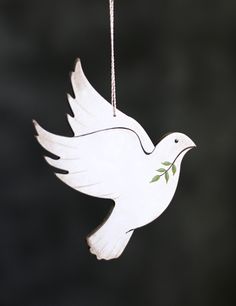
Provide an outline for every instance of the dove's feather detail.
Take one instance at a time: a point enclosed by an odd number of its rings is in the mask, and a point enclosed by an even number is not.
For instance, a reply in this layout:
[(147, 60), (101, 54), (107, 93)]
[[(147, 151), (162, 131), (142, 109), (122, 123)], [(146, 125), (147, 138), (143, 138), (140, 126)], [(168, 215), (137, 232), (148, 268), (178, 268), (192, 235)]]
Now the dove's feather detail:
[(104, 259), (108, 260), (110, 259), (119, 257), (121, 255), (130, 239), (134, 231), (132, 230), (127, 231), (127, 216), (124, 212), (124, 210), (119, 210), (118, 204), (113, 210), (111, 215), (103, 225), (97, 230), (92, 235), (88, 236), (87, 241), (90, 248), (91, 253), (97, 256), (97, 259)]
[(112, 228), (109, 230), (103, 231), (103, 227), (96, 232), (96, 233), (86, 239), (90, 248), (90, 252), (95, 255), (96, 255), (98, 260), (103, 259), (108, 260), (112, 259), (117, 258), (122, 254), (131, 237), (133, 233), (133, 231), (131, 231), (127, 233), (117, 233), (112, 230)]
[(112, 105), (105, 100), (91, 85), (85, 76), (82, 69), (80, 60), (78, 59), (75, 67), (75, 71), (71, 73), (71, 80), (75, 98), (68, 95), (68, 100), (72, 111), (75, 117), (68, 116), (68, 121), (73, 131), (75, 136), (89, 133), (98, 130), (114, 127), (126, 127), (131, 129), (137, 133), (140, 138), (145, 151), (150, 152), (154, 151), (154, 145), (145, 131), (137, 121), (121, 112), (117, 108), (117, 116), (113, 118), (112, 111)]
[(104, 198), (116, 199), (122, 193), (129, 190), (129, 184), (132, 183), (132, 178), (123, 179), (121, 173), (129, 170), (130, 174), (135, 177), (140, 166), (134, 163), (133, 160), (142, 161), (146, 156), (143, 150), (138, 137), (133, 131), (125, 128), (114, 128), (105, 130), (97, 131), (87, 134), (74, 137), (69, 137), (59, 136), (48, 132), (35, 122), (35, 127), (38, 134), (37, 138), (40, 144), (48, 151), (59, 157), (59, 159), (45, 157), (46, 161), (54, 167), (69, 172), (66, 174), (55, 174), (58, 178), (71, 187), (79, 191), (89, 195)]

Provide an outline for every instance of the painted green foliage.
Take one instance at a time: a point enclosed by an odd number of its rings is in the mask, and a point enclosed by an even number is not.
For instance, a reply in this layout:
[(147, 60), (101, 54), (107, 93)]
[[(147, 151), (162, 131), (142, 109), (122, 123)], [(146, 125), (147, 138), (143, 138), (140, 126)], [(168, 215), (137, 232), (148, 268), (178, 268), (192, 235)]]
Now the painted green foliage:
[(177, 170), (177, 169), (175, 164), (167, 161), (166, 161), (161, 164), (166, 167), (168, 168), (160, 168), (157, 170), (155, 171), (159, 172), (159, 174), (153, 177), (150, 183), (157, 182), (163, 175), (167, 184), (170, 178), (169, 171), (171, 170), (174, 176)]

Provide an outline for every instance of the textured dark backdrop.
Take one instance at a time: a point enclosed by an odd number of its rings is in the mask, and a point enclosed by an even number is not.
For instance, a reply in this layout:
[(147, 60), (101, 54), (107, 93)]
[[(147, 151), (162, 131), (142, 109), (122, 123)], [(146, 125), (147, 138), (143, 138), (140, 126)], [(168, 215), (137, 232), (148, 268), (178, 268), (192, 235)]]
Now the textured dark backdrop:
[(104, 219), (113, 202), (88, 197), (71, 189), (59, 181), (42, 158), (44, 152), (35, 141), (31, 119), (35, 118), (46, 128), (56, 133), (72, 135), (64, 116), (69, 111), (65, 93), (70, 91), (69, 72), (73, 67), (76, 57), (80, 56), (87, 77), (97, 90), (108, 100), (110, 95), (110, 60), (108, 0), (93, 1), (89, 0), (29, 1), (0, 0), (0, 118), (1, 162), (0, 191), (0, 305), (45, 306), (113, 306), (148, 305), (169, 306), (178, 305), (199, 306), (236, 305), (233, 300), (235, 287), (235, 181), (236, 153), (235, 139), (236, 125), (235, 121), (236, 35), (236, 2), (228, 0), (182, 0), (116, 1), (116, 40), (118, 104), (119, 108), (139, 121), (145, 127), (155, 144), (161, 135), (169, 131), (179, 131), (187, 133), (198, 145), (198, 149), (189, 153), (184, 161), (178, 190), (172, 204), (158, 220), (136, 232), (121, 258), (110, 262), (100, 262), (88, 252), (85, 240), (86, 235)]

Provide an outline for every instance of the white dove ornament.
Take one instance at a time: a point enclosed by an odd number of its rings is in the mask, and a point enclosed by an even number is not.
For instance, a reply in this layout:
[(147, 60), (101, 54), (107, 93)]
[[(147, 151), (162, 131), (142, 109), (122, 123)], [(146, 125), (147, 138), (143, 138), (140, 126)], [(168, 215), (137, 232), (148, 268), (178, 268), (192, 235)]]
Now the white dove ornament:
[(45, 157), (46, 161), (55, 168), (66, 170), (67, 174), (56, 173), (57, 177), (72, 188), (91, 196), (111, 199), (115, 201), (114, 209), (107, 220), (93, 233), (86, 239), (90, 248), (90, 252), (96, 255), (98, 259), (111, 259), (119, 257), (124, 250), (135, 229), (143, 226), (154, 220), (165, 210), (172, 200), (178, 183), (181, 163), (184, 156), (195, 144), (190, 138), (181, 133), (172, 133), (164, 137), (155, 147), (149, 137), (139, 123), (132, 118), (117, 110), (116, 117), (112, 116), (112, 106), (97, 93), (87, 80), (82, 70), (80, 60), (78, 60), (71, 78), (75, 99), (68, 95), (69, 103), (75, 117), (68, 116), (69, 123), (74, 133), (74, 137), (59, 136), (48, 132), (41, 127), (38, 123), (34, 122), (37, 133), (37, 141), (48, 151), (59, 157), (59, 159)]

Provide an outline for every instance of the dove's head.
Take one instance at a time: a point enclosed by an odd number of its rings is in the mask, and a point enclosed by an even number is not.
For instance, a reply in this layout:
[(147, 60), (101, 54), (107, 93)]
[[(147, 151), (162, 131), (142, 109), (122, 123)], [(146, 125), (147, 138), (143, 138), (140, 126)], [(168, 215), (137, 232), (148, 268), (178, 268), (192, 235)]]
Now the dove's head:
[(190, 150), (196, 146), (195, 144), (189, 137), (182, 133), (174, 132), (164, 136), (158, 144), (156, 148), (158, 152), (158, 156), (164, 160), (168, 160), (170, 162), (174, 162), (178, 160), (181, 161), (184, 155)]

